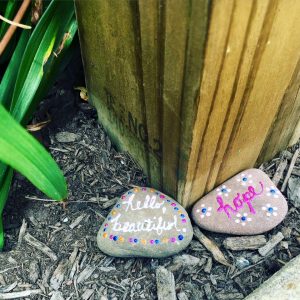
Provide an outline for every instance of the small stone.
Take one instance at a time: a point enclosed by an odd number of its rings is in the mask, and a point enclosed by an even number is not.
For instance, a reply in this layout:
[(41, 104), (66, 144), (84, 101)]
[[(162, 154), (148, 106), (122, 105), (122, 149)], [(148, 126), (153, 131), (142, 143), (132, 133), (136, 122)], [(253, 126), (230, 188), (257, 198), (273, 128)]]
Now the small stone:
[(288, 208), (287, 203), (284, 197), (265, 173), (258, 169), (248, 169), (236, 175), (202, 198), (194, 206), (192, 212), (192, 216), (196, 224), (200, 227), (211, 231), (229, 234), (244, 235), (253, 235), (265, 232), (270, 230), (277, 226), (286, 216)]
[(193, 236), (193, 232), (190, 220), (187, 213), (184, 208), (171, 198), (155, 189), (143, 187), (136, 187), (123, 194), (117, 202), (103, 223), (97, 235), (97, 242), (100, 250), (109, 255), (120, 257), (165, 257), (173, 255), (186, 248), (189, 244)]
[(69, 132), (65, 132), (67, 131), (64, 132), (60, 132), (56, 134), (56, 137), (55, 135), (57, 141), (61, 143), (66, 143), (75, 142), (77, 138), (77, 135), (73, 133)]
[(235, 264), (238, 269), (240, 269), (240, 270), (245, 268), (249, 266), (250, 264), (250, 262), (246, 259), (243, 257), (239, 257), (236, 259), (236, 263)]

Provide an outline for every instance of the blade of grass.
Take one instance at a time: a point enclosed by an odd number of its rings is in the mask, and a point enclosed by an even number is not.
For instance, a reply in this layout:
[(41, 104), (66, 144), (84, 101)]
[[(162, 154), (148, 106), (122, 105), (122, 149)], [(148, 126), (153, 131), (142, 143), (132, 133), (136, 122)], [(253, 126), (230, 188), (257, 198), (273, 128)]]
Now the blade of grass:
[(11, 108), (11, 115), (19, 122), (21, 122), (29, 108), (34, 95), (42, 79), (43, 75), (44, 69), (49, 58), (57, 41), (62, 34), (62, 30), (70, 21), (74, 13), (73, 1), (60, 1), (54, 0), (48, 7), (34, 31), (28, 43), (23, 57), (15, 86)]
[(21, 35), (18, 43), (12, 56), (8, 66), (1, 81), (0, 88), (0, 103), (8, 110), (11, 104), (13, 93), (14, 86), (16, 81), (19, 68), (26, 46), (30, 37), (31, 32), (28, 30), (24, 30)]
[(14, 168), (26, 177), (39, 189), (52, 199), (59, 200), (64, 200), (67, 196), (67, 189), (65, 180), (61, 171), (48, 152), (23, 128), (14, 120), (4, 108), (0, 104), (0, 160)]
[[(8, 19), (12, 20), (14, 17), (21, 3), (17, 1), (11, 0), (7, 1), (1, 1), (3, 6), (5, 6), (5, 10), (3, 16)], [(9, 27), (9, 24), (4, 22), (1, 22), (0, 29), (0, 40), (2, 39), (5, 33)], [(0, 12), (1, 14), (1, 10)]]
[(54, 51), (59, 54), (57, 56), (51, 55), (44, 69), (44, 73), (42, 79), (38, 88), (25, 114), (21, 121), (23, 124), (27, 124), (40, 101), (46, 94), (54, 83), (56, 79), (58, 74), (64, 69), (71, 59), (74, 48), (72, 47), (74, 38), (76, 36), (77, 28), (78, 28), (76, 19), (74, 14), (72, 18), (65, 29), (66, 39), (64, 34), (57, 42), (54, 47)]
[(2, 217), (3, 209), (8, 197), (9, 192), (11, 184), (13, 173), (13, 171), (10, 167), (5, 174), (5, 179), (1, 185), (0, 186), (0, 250), (2, 250), (4, 245), (4, 234)]

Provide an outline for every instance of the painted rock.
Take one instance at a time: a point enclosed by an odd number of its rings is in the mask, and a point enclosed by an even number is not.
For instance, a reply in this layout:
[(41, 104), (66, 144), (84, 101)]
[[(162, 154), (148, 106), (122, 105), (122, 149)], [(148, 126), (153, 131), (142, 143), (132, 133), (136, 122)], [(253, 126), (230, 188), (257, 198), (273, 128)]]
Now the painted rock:
[(97, 238), (98, 247), (105, 253), (112, 256), (123, 257), (166, 257), (177, 253), (187, 247), (193, 237), (193, 232), (190, 220), (185, 209), (170, 197), (151, 188), (137, 187), (126, 192), (118, 201), (102, 225), (98, 233)]
[(241, 235), (249, 235), (262, 233), (270, 230), (276, 226), (283, 220), (287, 213), (288, 208), (287, 203), (284, 197), (265, 173), (258, 169), (248, 169), (236, 175), (214, 190), (199, 200), (194, 206), (192, 212), (192, 218), (199, 227), (216, 232)]

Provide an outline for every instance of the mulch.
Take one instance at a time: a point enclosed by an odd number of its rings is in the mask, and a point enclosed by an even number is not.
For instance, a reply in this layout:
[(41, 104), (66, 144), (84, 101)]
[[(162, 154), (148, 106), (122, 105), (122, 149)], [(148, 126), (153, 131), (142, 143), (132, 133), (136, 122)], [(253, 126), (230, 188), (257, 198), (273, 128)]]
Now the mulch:
[[(11, 299), (19, 295), (25, 299), (157, 299), (157, 270), (162, 266), (174, 276), (175, 292), (179, 300), (190, 299), (242, 299), (260, 285), (300, 252), (300, 195), (296, 195), (300, 184), (300, 159), (297, 155), (300, 143), (280, 153), (276, 158), (259, 167), (272, 178), (288, 199), (289, 209), (288, 215), (280, 225), (263, 236), (267, 240), (282, 234), (283, 239), (269, 250), (266, 255), (261, 255), (257, 249), (234, 251), (224, 247), (224, 242), (228, 236), (204, 231), (197, 234), (187, 249), (175, 256), (163, 259), (117, 258), (107, 256), (97, 248), (96, 233), (119, 195), (136, 185), (142, 186), (147, 185), (147, 179), (140, 168), (128, 154), (116, 151), (102, 127), (98, 122), (95, 110), (86, 103), (72, 103), (66, 106), (73, 109), (69, 117), (65, 117), (65, 123), (52, 124), (43, 130), (38, 136), (48, 147), (52, 155), (62, 169), (68, 183), (69, 191), (68, 203), (65, 207), (46, 198), (19, 174), (15, 175), (14, 182), (4, 216), (6, 237), (5, 249), (0, 255), (0, 299)], [(62, 132), (74, 142), (58, 142), (56, 135)], [(74, 97), (67, 91), (57, 91), (54, 97)], [(218, 261), (217, 250), (221, 253), (230, 265)]]

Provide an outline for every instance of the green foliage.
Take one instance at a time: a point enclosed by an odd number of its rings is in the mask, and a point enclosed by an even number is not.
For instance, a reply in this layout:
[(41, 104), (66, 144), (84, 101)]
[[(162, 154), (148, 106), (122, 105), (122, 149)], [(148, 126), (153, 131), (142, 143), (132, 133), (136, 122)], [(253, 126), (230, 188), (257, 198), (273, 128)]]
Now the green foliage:
[[(25, 176), (38, 188), (50, 197), (56, 200), (64, 200), (67, 196), (66, 183), (57, 165), (45, 149), (17, 123), (26, 126), (38, 104), (46, 94), (60, 71), (64, 68), (71, 57), (71, 53), (77, 29), (77, 24), (74, 9), (74, 4), (72, 0), (62, 1), (58, 0), (46, 1), (47, 8), (34, 29), (30, 30), (21, 29), (15, 49), (11, 56), (0, 85), (0, 162), (0, 199), (0, 250), (3, 246), (3, 236), (2, 213), (10, 187), (13, 167)], [(20, 1), (6, 0), (5, 16), (12, 20), (20, 5)], [(0, 39), (4, 34), (8, 27), (2, 23), (0, 27)], [(30, 25), (30, 18), (28, 13), (23, 23)], [(1, 10), (4, 5), (1, 0)]]

